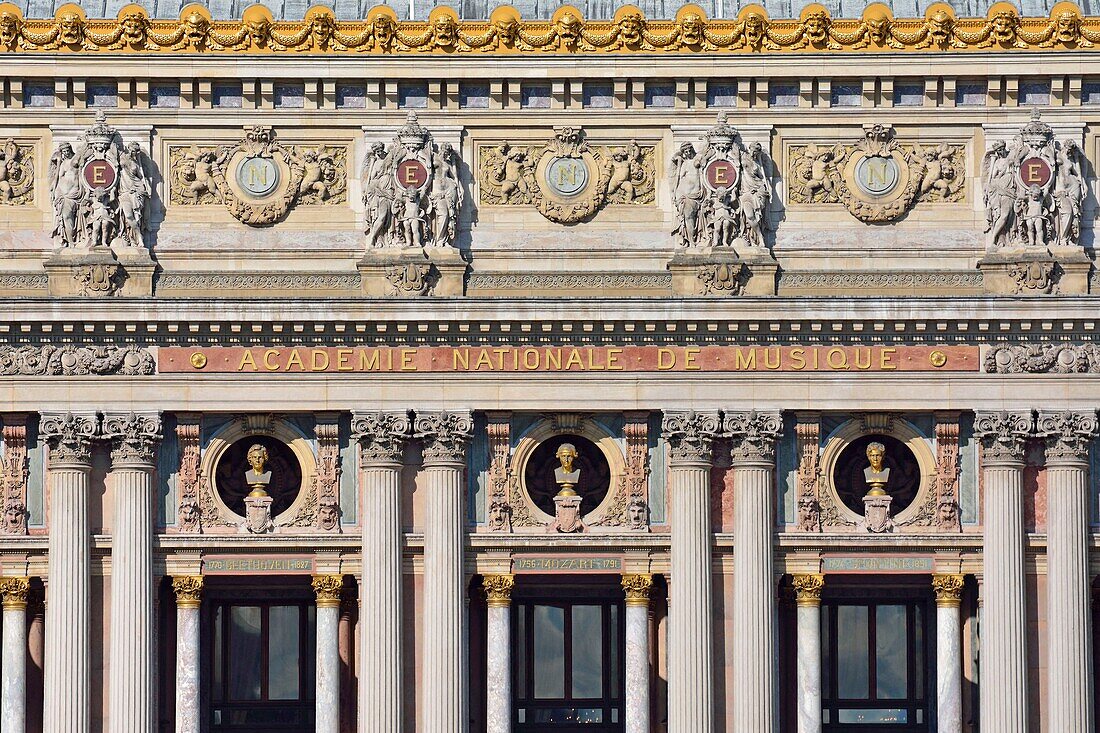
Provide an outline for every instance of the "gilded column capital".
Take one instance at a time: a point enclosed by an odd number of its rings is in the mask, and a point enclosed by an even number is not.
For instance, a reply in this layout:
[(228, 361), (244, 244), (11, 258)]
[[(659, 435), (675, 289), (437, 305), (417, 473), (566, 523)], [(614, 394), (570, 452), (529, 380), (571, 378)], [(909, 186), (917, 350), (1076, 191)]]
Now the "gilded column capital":
[(1044, 439), (1046, 450), (1046, 460), (1048, 464), (1067, 463), (1083, 463), (1088, 461), (1090, 445), (1097, 434), (1098, 428), (1097, 414), (1093, 411), (1040, 411), (1037, 422), (1037, 434)]
[(960, 574), (934, 574), (933, 579), (933, 589), (935, 593), (937, 607), (958, 608), (961, 604), (961, 597), (964, 586), (964, 576)]
[(983, 461), (990, 464), (1015, 464), (1024, 462), (1026, 443), (1033, 433), (1033, 417), (1031, 411), (976, 412), (974, 434), (981, 440)]
[(71, 465), (86, 467), (90, 464), (92, 441), (100, 435), (100, 423), (98, 415), (94, 413), (43, 413), (40, 418), (39, 435), (48, 443), (50, 461), (54, 466)]
[(312, 587), (316, 595), (316, 604), (318, 608), (336, 608), (340, 606), (344, 581), (343, 576), (338, 574), (329, 574), (325, 575), (314, 575), (312, 579)]
[(825, 575), (816, 573), (809, 574), (795, 574), (791, 580), (796, 593), (796, 602), (798, 606), (809, 607), (819, 607), (821, 603), (821, 596), (825, 581)]
[(510, 605), (512, 590), (514, 586), (514, 575), (510, 574), (483, 575), (482, 583), (487, 599), (487, 606), (505, 608)]
[(30, 587), (30, 578), (22, 576), (0, 578), (0, 593), (3, 597), (3, 608), (7, 610), (25, 610), (27, 606)]
[(414, 422), (414, 436), (423, 442), (423, 460), (426, 465), (437, 463), (464, 463), (467, 446), (472, 436), (473, 422), (471, 413), (467, 411), (449, 412), (451, 411), (417, 413)]
[(181, 576), (173, 576), (172, 585), (177, 598), (177, 608), (199, 608), (201, 604), (201, 596), (204, 583), (204, 577), (200, 575), (185, 575)]
[(734, 463), (756, 463), (775, 464), (776, 442), (782, 435), (783, 422), (780, 412), (759, 412), (754, 410), (746, 412), (728, 412), (724, 414), (722, 435), (731, 438), (731, 458)]
[(621, 584), (625, 593), (627, 606), (649, 606), (650, 594), (654, 582), (652, 574), (623, 574)]
[(162, 422), (159, 413), (130, 414), (105, 414), (103, 420), (102, 438), (111, 440), (113, 444), (111, 456), (113, 467), (127, 466), (150, 467), (156, 464), (156, 449), (162, 438)]
[(672, 464), (711, 464), (713, 457), (713, 441), (718, 436), (721, 426), (718, 412), (674, 411), (666, 411), (662, 418), (661, 434), (668, 444)]
[(359, 442), (360, 448), (359, 459), (361, 467), (377, 464), (401, 464), (405, 444), (411, 436), (411, 423), (408, 411), (402, 412), (354, 412), (352, 416), (351, 429), (353, 438)]

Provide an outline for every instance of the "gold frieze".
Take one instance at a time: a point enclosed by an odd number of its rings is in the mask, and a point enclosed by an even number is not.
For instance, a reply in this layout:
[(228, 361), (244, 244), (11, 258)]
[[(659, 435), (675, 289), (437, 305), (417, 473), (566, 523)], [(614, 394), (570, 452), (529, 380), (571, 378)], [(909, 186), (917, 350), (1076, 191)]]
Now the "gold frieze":
[(257, 54), (309, 53), (314, 54), (497, 54), (552, 53), (567, 54), (863, 52), (1091, 50), (1100, 39), (1100, 17), (1085, 17), (1073, 2), (1057, 3), (1048, 17), (1022, 17), (1011, 3), (997, 2), (984, 18), (958, 18), (949, 4), (933, 3), (922, 18), (894, 18), (886, 4), (872, 3), (858, 19), (833, 18), (821, 4), (806, 5), (799, 18), (770, 20), (764, 7), (752, 3), (741, 10), (736, 19), (709, 19), (698, 5), (684, 5), (672, 20), (649, 20), (632, 4), (619, 8), (612, 20), (585, 20), (579, 9), (564, 4), (547, 20), (525, 20), (513, 6), (498, 7), (487, 20), (460, 20), (455, 9), (436, 6), (424, 21), (399, 21), (391, 7), (375, 5), (363, 20), (341, 21), (327, 7), (312, 6), (301, 21), (275, 21), (268, 9), (255, 4), (244, 11), (241, 20), (213, 20), (209, 11), (198, 3), (185, 6), (177, 20), (152, 19), (139, 4), (123, 6), (116, 19), (88, 19), (83, 9), (73, 3), (59, 7), (53, 19), (24, 19), (16, 4), (0, 3), (0, 50), (14, 52)]

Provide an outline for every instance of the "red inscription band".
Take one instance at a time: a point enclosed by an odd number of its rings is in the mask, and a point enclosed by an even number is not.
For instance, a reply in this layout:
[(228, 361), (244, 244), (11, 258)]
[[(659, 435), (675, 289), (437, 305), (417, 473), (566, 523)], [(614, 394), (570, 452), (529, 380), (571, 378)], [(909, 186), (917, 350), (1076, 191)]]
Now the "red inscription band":
[(1041, 158), (1037, 157), (1031, 157), (1024, 160), (1020, 166), (1020, 175), (1022, 182), (1026, 185), (1036, 185), (1043, 187), (1050, 181), (1052, 174), (1051, 168), (1047, 162)]
[(427, 182), (428, 176), (428, 172), (426, 168), (420, 161), (413, 159), (408, 159), (403, 161), (398, 165), (397, 172), (397, 179), (399, 184), (406, 188), (419, 188)]
[(731, 161), (723, 160), (716, 160), (707, 165), (705, 174), (708, 184), (715, 189), (722, 187), (731, 187), (737, 182), (737, 171), (734, 165)]
[(88, 161), (83, 170), (84, 179), (90, 188), (97, 189), (102, 189), (111, 187), (114, 183), (116, 179), (116, 172), (112, 165), (105, 160), (99, 159)]

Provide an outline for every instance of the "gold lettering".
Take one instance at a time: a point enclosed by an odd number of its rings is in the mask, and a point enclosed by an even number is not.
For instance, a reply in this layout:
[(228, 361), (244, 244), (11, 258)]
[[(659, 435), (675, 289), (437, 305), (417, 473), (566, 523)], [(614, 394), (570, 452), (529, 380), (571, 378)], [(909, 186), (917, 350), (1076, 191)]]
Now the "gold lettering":
[[(781, 350), (778, 346), (773, 348), (763, 348), (764, 365), (767, 370), (779, 370), (781, 363)], [(774, 360), (769, 358), (769, 356), (774, 356)]]
[(1028, 164), (1027, 177), (1027, 183), (1038, 183), (1041, 181), (1043, 166), (1039, 161), (1034, 161)]
[(730, 169), (728, 164), (719, 163), (713, 168), (714, 176), (713, 184), (716, 186), (726, 185), (730, 183), (728, 176)]
[(695, 361), (700, 352), (700, 349), (696, 347), (689, 347), (685, 349), (685, 357), (684, 370), (699, 370), (700, 366)]
[(380, 361), (380, 355), (377, 349), (365, 350), (360, 351), (359, 367), (361, 371), (373, 371), (378, 370)]
[(266, 370), (271, 371), (277, 371), (279, 367), (277, 361), (274, 360), (279, 354), (279, 349), (266, 349), (263, 355), (263, 365)]
[(582, 370), (585, 368), (578, 349), (572, 348), (569, 353), (564, 369), (569, 370), (575, 365)]
[(820, 366), (819, 363), (819, 350), (816, 346), (813, 349), (813, 370), (818, 370)]
[(538, 370), (540, 363), (540, 359), (538, 350), (533, 348), (527, 348), (523, 350), (523, 365), (525, 370)]
[(567, 183), (575, 185), (577, 178), (577, 169), (571, 165), (562, 165), (558, 167), (558, 184), (562, 185)]
[(299, 371), (304, 370), (304, 363), (298, 349), (291, 349), (290, 355), (284, 368), (284, 371), (290, 371), (291, 367), (296, 364), (299, 368)]
[(327, 370), (329, 366), (329, 354), (323, 349), (314, 349), (311, 355), (311, 371), (318, 372), (322, 372)]
[(667, 348), (659, 348), (657, 354), (657, 369), (663, 371), (674, 369), (677, 361), (675, 352), (671, 349)]
[(550, 349), (545, 352), (546, 364), (546, 369), (551, 370), (560, 371), (562, 367), (562, 350), (558, 348), (556, 349)]
[(483, 347), (479, 352), (474, 367), (474, 371), (479, 371), (484, 364), (490, 371), (493, 368), (489, 351)]
[(604, 364), (595, 363), (596, 349), (591, 348), (587, 349), (588, 359), (588, 369), (591, 371), (601, 371), (605, 370)]
[(508, 348), (496, 348), (493, 350), (497, 358), (497, 369), (501, 371), (505, 369), (504, 364), (504, 357), (508, 352)]
[(243, 371), (246, 365), (250, 367), (250, 371), (256, 371), (256, 364), (253, 356), (250, 350), (245, 350), (242, 356), (241, 362), (238, 366), (237, 371)]
[[(826, 362), (831, 369), (838, 370), (846, 370), (850, 369), (846, 352), (841, 348), (831, 348), (827, 353), (826, 358)], [(834, 357), (840, 357), (836, 360)]]
[(754, 348), (748, 348), (746, 357), (745, 350), (739, 349), (735, 352), (735, 369), (739, 371), (752, 370), (756, 370), (756, 353)]
[(891, 362), (891, 358), (897, 352), (897, 348), (885, 348), (881, 350), (880, 359), (880, 370), (897, 370), (897, 365)]
[(455, 349), (453, 352), (453, 370), (458, 371), (461, 363), (461, 370), (469, 370), (469, 349)]
[(351, 371), (352, 367), (350, 363), (350, 360), (352, 353), (351, 349), (338, 348), (336, 352), (337, 356), (337, 371)]
[(416, 166), (411, 164), (405, 166), (404, 170), (405, 174), (404, 183), (416, 185), (418, 182), (418, 170)]
[(792, 369), (796, 370), (800, 370), (804, 369), (806, 365), (805, 350), (801, 348), (795, 348), (790, 353), (792, 361)]
[(416, 349), (407, 348), (401, 350), (400, 355), (401, 364), (400, 369), (402, 371), (417, 371), (417, 366), (412, 362), (416, 355), (417, 351)]
[(107, 182), (105, 175), (106, 169), (105, 164), (97, 164), (92, 167), (93, 177), (93, 184), (106, 184)]
[(268, 169), (264, 166), (253, 163), (248, 167), (249, 173), (248, 180), (249, 188), (257, 185), (265, 187), (268, 183)]
[(860, 360), (860, 353), (864, 350), (857, 347), (854, 351), (854, 362), (856, 369), (863, 370), (867, 370), (871, 368), (872, 356), (872, 352), (871, 348), (866, 348), (865, 351), (866, 358), (865, 363)]
[(873, 187), (877, 183), (885, 185), (886, 181), (886, 164), (884, 160), (878, 160), (876, 161), (869, 161), (866, 169), (868, 173), (868, 185)]
[(607, 369), (619, 371), (624, 369), (618, 362), (618, 359), (622, 353), (622, 348), (607, 348)]

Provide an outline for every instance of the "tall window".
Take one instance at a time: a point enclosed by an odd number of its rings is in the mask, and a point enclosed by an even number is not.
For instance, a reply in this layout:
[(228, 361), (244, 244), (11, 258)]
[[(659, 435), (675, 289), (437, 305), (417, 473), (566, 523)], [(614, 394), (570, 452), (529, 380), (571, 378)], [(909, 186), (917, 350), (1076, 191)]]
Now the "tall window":
[(314, 605), (310, 602), (254, 602), (216, 603), (212, 609), (212, 672), (210, 686), (211, 712), (211, 730), (216, 732), (255, 733), (262, 731), (312, 731), (314, 714), (314, 684), (315, 630)]
[(602, 601), (593, 598), (573, 601), (545, 601), (517, 602), (514, 607), (518, 646), (515, 653), (515, 724), (519, 733), (582, 730), (594, 733), (615, 733), (623, 730), (623, 686), (622, 671), (623, 639), (623, 615), (621, 601)]
[(823, 642), (823, 729), (836, 733), (856, 731), (927, 732), (929, 716), (927, 687), (930, 676), (927, 645), (930, 635), (926, 627), (928, 612), (925, 601), (896, 601), (882, 603), (827, 602), (822, 605)]

